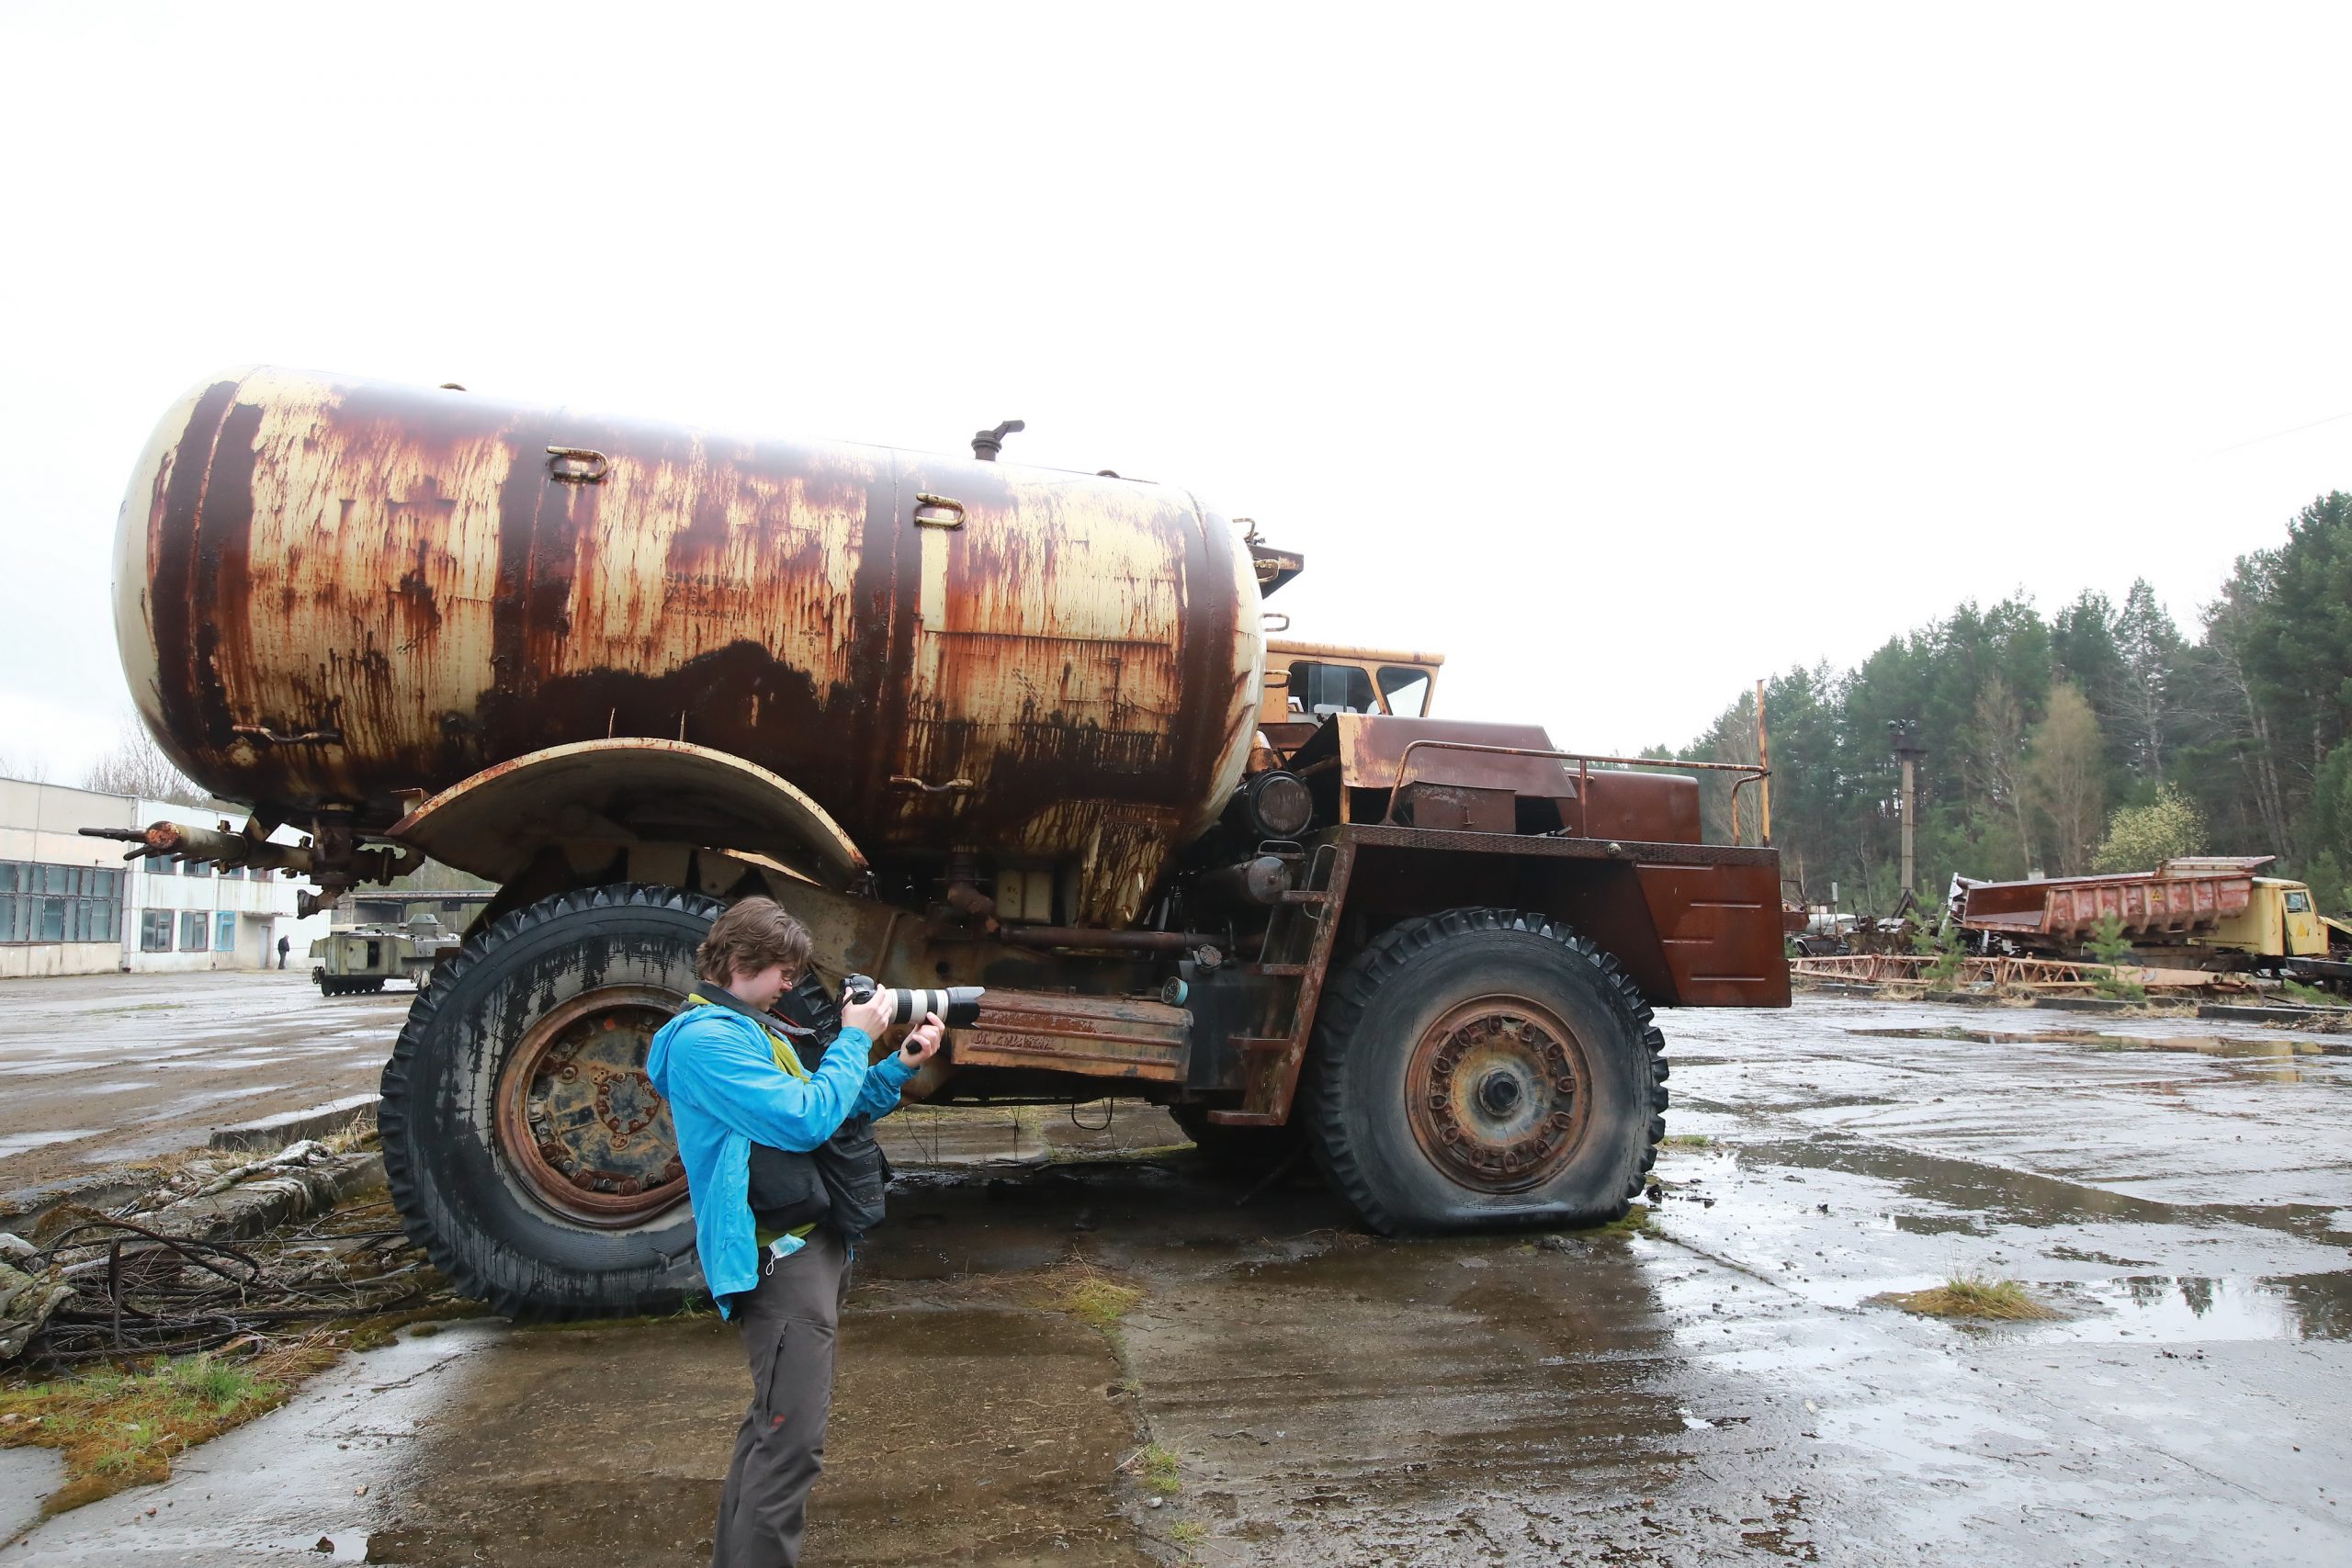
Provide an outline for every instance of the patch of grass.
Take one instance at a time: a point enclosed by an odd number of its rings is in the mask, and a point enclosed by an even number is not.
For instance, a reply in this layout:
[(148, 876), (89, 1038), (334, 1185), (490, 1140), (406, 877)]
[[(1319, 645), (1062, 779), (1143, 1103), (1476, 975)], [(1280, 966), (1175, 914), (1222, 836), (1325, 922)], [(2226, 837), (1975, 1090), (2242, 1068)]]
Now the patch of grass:
[(1680, 1149), (1703, 1148), (1709, 1146), (1712, 1141), (1708, 1134), (1671, 1134), (1661, 1141), (1660, 1147)]
[(401, 1329), (409, 1328), (413, 1336), (422, 1337), (437, 1333), (451, 1321), (489, 1315), (489, 1308), (479, 1303), (444, 1301), (345, 1322), (345, 1348), (356, 1352), (368, 1352), (394, 1343)]
[(332, 1154), (344, 1155), (379, 1145), (380, 1140), (373, 1111), (358, 1111), (342, 1127), (327, 1134), (321, 1140)]
[(1048, 1164), (1145, 1162), (1163, 1159), (1192, 1153), (1196, 1145), (1188, 1143), (1121, 1149), (1102, 1150), (1074, 1146), (1057, 1146), (1049, 1149), (1046, 1157)]
[(1629, 1204), (1624, 1214), (1618, 1219), (1595, 1228), (1593, 1235), (1644, 1235), (1653, 1234), (1655, 1210), (1646, 1203)]
[(1206, 1526), (1197, 1520), (1180, 1520), (1170, 1526), (1167, 1534), (1170, 1542), (1180, 1547), (1188, 1549), (1198, 1544), (1206, 1539), (1207, 1531)]
[(46, 1382), (0, 1392), (0, 1446), (44, 1446), (62, 1452), (67, 1481), (43, 1503), (44, 1513), (59, 1514), (134, 1485), (164, 1481), (176, 1456), (284, 1403), (306, 1378), (334, 1363), (339, 1349), (322, 1340), (304, 1340), (240, 1361), (209, 1354), (165, 1359), (139, 1369), (96, 1368)]
[(2283, 976), (2280, 982), (2282, 995), (2287, 999), (2302, 1006), (2339, 1008), (2344, 1005), (2342, 1000), (2325, 990)]
[(1164, 1496), (1172, 1496), (1182, 1490), (1181, 1462), (1176, 1453), (1166, 1446), (1155, 1441), (1145, 1446), (1136, 1457), (1134, 1464), (1145, 1486), (1153, 1493)]
[(2018, 1280), (1994, 1280), (1981, 1276), (1957, 1275), (1940, 1286), (1917, 1292), (1890, 1294), (1880, 1299), (1908, 1312), (1939, 1317), (2020, 1321), (2052, 1319), (2063, 1314), (2031, 1296)]
[(1120, 1284), (1102, 1276), (1090, 1273), (1076, 1278), (1061, 1294), (1057, 1303), (1057, 1309), (1107, 1334), (1115, 1333), (1127, 1312), (1140, 1301), (1144, 1293), (1139, 1288)]

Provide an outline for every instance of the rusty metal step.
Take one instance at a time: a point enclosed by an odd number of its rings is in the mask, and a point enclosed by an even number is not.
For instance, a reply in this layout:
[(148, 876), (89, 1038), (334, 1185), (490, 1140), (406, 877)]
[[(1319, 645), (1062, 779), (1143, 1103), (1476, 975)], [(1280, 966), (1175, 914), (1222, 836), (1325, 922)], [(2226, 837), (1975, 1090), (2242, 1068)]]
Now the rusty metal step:
[(1272, 1114), (1236, 1110), (1216, 1110), (1209, 1112), (1208, 1120), (1213, 1124), (1222, 1126), (1252, 1127), (1273, 1127), (1284, 1124), (1283, 1119)]
[(1293, 1044), (1292, 1037), (1261, 1037), (1235, 1035), (1228, 1037), (1228, 1043), (1245, 1053), (1263, 1053), (1286, 1050)]

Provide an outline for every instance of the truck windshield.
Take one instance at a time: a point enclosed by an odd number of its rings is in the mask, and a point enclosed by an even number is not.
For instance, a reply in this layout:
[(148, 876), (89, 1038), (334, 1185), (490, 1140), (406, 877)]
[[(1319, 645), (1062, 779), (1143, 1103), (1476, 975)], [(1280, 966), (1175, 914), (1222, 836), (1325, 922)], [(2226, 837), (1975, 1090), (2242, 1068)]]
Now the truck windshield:
[(2309, 893), (2301, 889), (2287, 891), (2285, 897), (2285, 910), (2290, 913), (2308, 913), (2312, 908)]
[(1390, 713), (1398, 716), (1419, 717), (1424, 716), (1430, 689), (1430, 676), (1427, 671), (1402, 667), (1382, 667), (1378, 674), (1379, 688)]
[(1307, 715), (1323, 716), (1342, 712), (1369, 713), (1376, 711), (1371, 679), (1363, 670), (1353, 666), (1301, 661), (1290, 666), (1289, 687), (1293, 701)]

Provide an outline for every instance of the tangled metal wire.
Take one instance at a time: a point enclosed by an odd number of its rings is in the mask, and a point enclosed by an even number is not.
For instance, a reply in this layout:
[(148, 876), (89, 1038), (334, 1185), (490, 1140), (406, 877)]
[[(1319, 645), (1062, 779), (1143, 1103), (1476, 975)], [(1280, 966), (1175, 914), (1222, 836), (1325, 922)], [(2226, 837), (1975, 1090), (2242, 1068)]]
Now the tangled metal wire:
[(28, 1361), (62, 1363), (128, 1355), (192, 1353), (243, 1341), (252, 1346), (337, 1325), (420, 1309), (450, 1299), (446, 1282), (405, 1239), (387, 1198), (337, 1208), (305, 1224), (244, 1242), (178, 1238), (126, 1217), (84, 1212), (16, 1265), (28, 1274), (54, 1278), (67, 1288), (25, 1349)]

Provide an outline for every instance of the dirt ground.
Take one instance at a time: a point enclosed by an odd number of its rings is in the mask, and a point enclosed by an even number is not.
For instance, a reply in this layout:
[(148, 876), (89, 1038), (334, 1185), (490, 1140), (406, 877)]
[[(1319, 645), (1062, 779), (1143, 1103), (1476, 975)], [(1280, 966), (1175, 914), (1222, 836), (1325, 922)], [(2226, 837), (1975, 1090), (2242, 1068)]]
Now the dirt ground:
[[(1155, 1111), (1082, 1133), (1057, 1111), (899, 1121), (899, 1163), (933, 1159), (894, 1192), (891, 1224), (865, 1249), (842, 1337), (842, 1380), (810, 1538), (810, 1562), (1476, 1564), (1939, 1562), (1959, 1552), (2025, 1564), (2352, 1561), (2338, 1489), (2351, 1485), (2352, 1159), (2343, 1137), (2352, 1042), (2231, 1026), (1811, 998), (1791, 1012), (1669, 1015), (1677, 1107), (1645, 1218), (1605, 1233), (1373, 1240), (1304, 1173), (1272, 1184), (1157, 1147), (1176, 1136)], [(746, 1384), (730, 1330), (709, 1317), (552, 1331), (469, 1322), (348, 1360), (286, 1408), (189, 1456), (174, 1481), (51, 1520), (0, 1554), (0, 1563), (370, 1562), (420, 1564), (689, 1564), (707, 1560), (709, 1520)], [(2059, 1317), (1979, 1326), (1914, 1316), (1874, 1300), (1964, 1274), (2020, 1280)], [(1054, 1304), (1084, 1270), (1144, 1292), (1108, 1334)], [(0, 1498), (40, 1478), (0, 1468)]]

